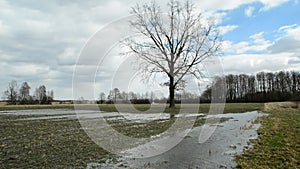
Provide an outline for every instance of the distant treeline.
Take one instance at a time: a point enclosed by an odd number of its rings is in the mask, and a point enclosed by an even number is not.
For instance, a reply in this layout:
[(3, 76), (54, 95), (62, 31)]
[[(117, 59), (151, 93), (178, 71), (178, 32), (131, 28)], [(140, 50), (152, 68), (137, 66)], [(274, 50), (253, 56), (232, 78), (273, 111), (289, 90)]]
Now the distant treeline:
[[(226, 99), (227, 102), (261, 102), (284, 101), (300, 101), (300, 73), (295, 71), (281, 71), (276, 73), (270, 72), (260, 72), (255, 75), (251, 75), (243, 74), (235, 75), (231, 74), (224, 77), (217, 77), (216, 81), (222, 78), (226, 80), (226, 92), (227, 90)], [(201, 96), (201, 100), (205, 102), (210, 102), (211, 98), (212, 85), (203, 92)], [(217, 82), (212, 84), (217, 85)]]
[[(159, 102), (160, 99), (154, 98), (156, 97), (154, 93), (152, 92), (141, 93), (135, 92), (130, 91), (132, 92), (119, 91), (121, 90), (117, 88), (113, 88), (115, 89), (110, 90), (106, 98), (106, 94), (103, 92), (102, 91), (99, 95), (99, 101), (96, 102), (99, 104), (111, 104), (120, 103), (124, 104), (128, 103), (135, 104), (149, 104), (153, 102)], [(161, 99), (165, 100), (167, 99), (163, 98)]]
[(34, 94), (32, 95), (30, 95), (30, 90), (31, 88), (27, 82), (23, 82), (21, 86), (19, 88), (17, 81), (13, 80), (8, 84), (7, 90), (4, 91), (4, 97), (8, 103), (9, 104), (14, 104), (12, 105), (19, 104), (51, 104), (54, 98), (54, 94), (53, 90), (49, 91), (47, 91), (45, 85), (42, 85), (35, 89)]
[[(118, 88), (113, 88), (115, 89), (110, 90), (108, 95), (107, 95), (103, 92), (102, 91), (99, 95), (99, 100), (96, 102), (99, 104), (112, 104), (116, 103), (129, 104), (129, 103), (134, 104), (140, 104), (161, 103), (169, 103), (169, 99), (160, 95), (158, 95), (151, 91), (151, 92), (140, 93), (131, 91), (129, 92), (120, 91)], [(200, 95), (184, 91), (180, 91), (182, 92), (176, 92), (175, 95), (175, 103), (179, 103), (183, 100), (185, 101), (183, 102), (194, 103), (199, 103), (199, 101)], [(84, 101), (80, 101), (78, 102), (84, 103)], [(82, 99), (78, 99), (80, 100), (84, 100), (83, 97)]]

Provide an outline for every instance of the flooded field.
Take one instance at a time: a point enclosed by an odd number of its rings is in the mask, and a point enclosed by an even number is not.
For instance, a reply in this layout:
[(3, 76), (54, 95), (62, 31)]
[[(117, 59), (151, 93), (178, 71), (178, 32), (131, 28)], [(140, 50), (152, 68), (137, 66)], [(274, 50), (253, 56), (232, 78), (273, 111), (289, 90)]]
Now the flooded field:
[[(217, 129), (214, 133), (207, 141), (201, 144), (199, 142), (199, 135), (203, 127), (204, 126), (197, 127), (191, 130), (188, 135), (184, 137), (183, 141), (179, 143), (176, 147), (165, 153), (152, 158), (131, 159), (119, 158), (117, 165), (108, 161), (106, 164), (98, 165), (106, 168), (113, 168), (121, 165), (125, 168), (129, 166), (133, 168), (206, 168), (233, 168), (237, 165), (234, 160), (236, 155), (241, 154), (244, 150), (252, 147), (248, 144), (248, 140), (255, 139), (258, 137), (256, 130), (261, 126), (257, 121), (260, 116), (266, 115), (255, 111), (251, 112), (236, 114), (232, 114), (216, 115), (219, 117), (225, 117), (231, 119), (218, 125)], [(136, 147), (123, 153), (142, 153), (151, 150), (151, 147), (155, 144), (160, 144), (164, 138), (142, 145)]]
[[(252, 148), (248, 144), (249, 140), (257, 138), (257, 130), (260, 126), (260, 117), (266, 115), (257, 111), (251, 111), (253, 112), (213, 115), (198, 114), (180, 115), (175, 116), (178, 118), (183, 118), (196, 117), (204, 120), (210, 118), (223, 118), (228, 119), (218, 124), (208, 124), (196, 126), (184, 136), (182, 141), (173, 148), (162, 154), (148, 158), (126, 158), (123, 156), (119, 156), (112, 158), (101, 159), (89, 160), (84, 166), (88, 168), (233, 168), (236, 166), (235, 155), (242, 153), (244, 149)], [(33, 110), (1, 111), (0, 116), (3, 115), (17, 116), (18, 118), (12, 120), (29, 123), (32, 122), (45, 121), (49, 122), (54, 121), (56, 122), (69, 120), (84, 119), (91, 121), (96, 118), (103, 117), (109, 121), (114, 121), (113, 125), (117, 125), (116, 123), (122, 122), (146, 125), (152, 121), (159, 121), (161, 124), (170, 119), (170, 115), (165, 113), (141, 114), (110, 112), (99, 112), (87, 110), (81, 110), (76, 113), (72, 110), (58, 109), (46, 109), (42, 110)], [(162, 145), (166, 143), (166, 139), (170, 140), (170, 138), (163, 137), (159, 137), (152, 141), (127, 149), (122, 152), (128, 156), (131, 154), (138, 154), (142, 157), (144, 152), (157, 151), (153, 145)], [(215, 127), (218, 126), (212, 136), (205, 143), (199, 143), (199, 136), (203, 128)]]

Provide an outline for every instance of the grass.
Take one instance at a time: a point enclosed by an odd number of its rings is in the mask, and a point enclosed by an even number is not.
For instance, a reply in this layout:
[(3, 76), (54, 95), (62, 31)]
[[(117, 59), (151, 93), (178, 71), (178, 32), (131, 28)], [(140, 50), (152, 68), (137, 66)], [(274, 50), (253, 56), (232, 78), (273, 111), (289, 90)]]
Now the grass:
[(0, 146), (0, 168), (54, 168), (77, 167), (85, 168), (87, 163), (98, 161), (110, 154), (92, 142), (82, 129), (80, 129), (80, 123), (76, 120), (69, 120), (53, 121), (49, 120), (29, 121), (15, 121), (11, 118), (7, 119), (9, 116), (1, 115), (0, 132), (1, 137)]
[(5, 106), (7, 103), (8, 102), (0, 101), (0, 106)]
[[(240, 113), (249, 111), (262, 110), (264, 106), (264, 104), (262, 103), (226, 103), (224, 110), (224, 113)], [(168, 105), (164, 104), (157, 104), (159, 105), (154, 105), (150, 108), (153, 109), (153, 112), (156, 112), (156, 110), (165, 109), (165, 112), (168, 113), (172, 113), (176, 114), (179, 113), (180, 109), (180, 105), (176, 105), (176, 107), (174, 108), (169, 108)], [(208, 113), (210, 108), (211, 104), (200, 104), (198, 113)], [(101, 110), (110, 112), (111, 111), (117, 111), (114, 106), (115, 105), (99, 105), (100, 109)], [(137, 110), (144, 111), (149, 110), (149, 109), (151, 105), (147, 104), (136, 104), (138, 105), (134, 105), (134, 106)], [(126, 105), (121, 105), (122, 109), (126, 111), (126, 110), (128, 107), (128, 105), (124, 104)], [(196, 106), (193, 104), (191, 104), (191, 106)]]
[(250, 111), (263, 110), (264, 106), (264, 104), (262, 103), (226, 103), (224, 111), (224, 113), (241, 113)]
[(13, 110), (19, 110), (36, 109), (74, 109), (74, 106), (71, 104), (65, 104), (49, 105), (6, 105), (2, 104), (1, 106), (0, 104), (0, 111)]
[(262, 127), (258, 131), (259, 139), (252, 141), (252, 145), (253, 143), (255, 148), (245, 151), (245, 153), (237, 157), (237, 161), (239, 165), (237, 168), (246, 168), (244, 169), (257, 168), (265, 169), (272, 168), (289, 168), (293, 169), (300, 168), (300, 109), (286, 108), (279, 108), (277, 107), (273, 109), (268, 109), (264, 111), (270, 115), (264, 119), (262, 123)]
[[(65, 119), (59, 120), (36, 120), (32, 121), (26, 120), (17, 120), (29, 117), (38, 117), (35, 115), (18, 115), (0, 114), (0, 168), (86, 168), (87, 163), (94, 162), (102, 163), (108, 158), (114, 158), (114, 156), (103, 149), (90, 140), (90, 139), (82, 129), (78, 121)], [(175, 119), (157, 120), (145, 124), (131, 123), (122, 123), (119, 121), (111, 121), (116, 129), (126, 135), (136, 137), (148, 137), (159, 134), (167, 129), (173, 123)], [(248, 104), (227, 104), (224, 113), (235, 113), (262, 109), (263, 104), (250, 103)], [(65, 108), (69, 109), (73, 109), (73, 105), (34, 105), (26, 106), (16, 105), (14, 106), (0, 106), (0, 110), (41, 109), (61, 109)], [(154, 110), (165, 109), (165, 112), (174, 112), (179, 111), (180, 107), (178, 106), (172, 109), (168, 108), (167, 105), (154, 105)], [(108, 111), (116, 111), (115, 105), (99, 105), (101, 110)], [(200, 104), (199, 113), (207, 113), (210, 106), (209, 104)], [(143, 111), (149, 110), (150, 105), (135, 105), (136, 109)], [(198, 118), (194, 126), (202, 125), (205, 121), (201, 118)], [(81, 108), (92, 107), (89, 105), (81, 105)], [(129, 110), (128, 105), (120, 105), (123, 106)], [(229, 119), (221, 119), (222, 122)]]
[[(74, 105), (70, 104), (58, 104), (56, 105), (0, 105), (0, 111), (11, 110), (16, 110), (37, 109), (74, 109)], [(248, 111), (262, 110), (265, 104), (261, 103), (226, 103), (224, 111), (224, 113), (240, 113)], [(141, 111), (146, 111), (150, 109), (150, 106), (152, 110), (153, 108), (152, 112), (157, 112), (157, 110), (165, 110), (166, 113), (174, 113), (174, 114), (178, 113), (180, 109), (180, 105), (176, 105), (176, 107), (174, 108), (170, 108), (165, 104), (161, 104), (153, 105), (152, 108), (150, 104), (137, 104), (132, 106), (138, 110)], [(110, 112), (114, 112), (118, 111), (114, 104), (101, 104), (99, 105), (98, 105), (100, 110), (103, 111)], [(206, 113), (209, 111), (211, 104), (200, 104), (198, 113)], [(129, 110), (130, 111), (132, 110), (128, 104), (123, 104), (117, 106), (121, 107), (122, 112), (123, 111)], [(93, 105), (86, 105), (82, 104), (84, 105), (78, 105), (76, 106), (80, 109), (91, 109), (95, 106)]]

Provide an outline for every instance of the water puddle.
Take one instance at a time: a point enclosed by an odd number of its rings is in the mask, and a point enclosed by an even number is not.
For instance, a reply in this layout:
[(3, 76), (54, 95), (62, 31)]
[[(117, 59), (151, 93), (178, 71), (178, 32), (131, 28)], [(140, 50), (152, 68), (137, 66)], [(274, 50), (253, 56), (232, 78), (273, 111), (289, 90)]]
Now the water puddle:
[[(38, 117), (21, 118), (18, 120), (42, 120), (63, 119), (74, 119), (78, 118), (83, 119), (93, 119), (103, 117), (110, 120), (119, 120), (135, 122), (144, 123), (149, 121), (169, 119), (171, 115), (164, 113), (139, 114), (133, 113), (128, 113), (110, 112), (106, 112), (87, 110), (78, 110), (77, 109), (76, 114), (74, 110), (59, 109), (38, 109), (36, 110), (20, 110), (4, 111), (0, 112), (0, 116), (1, 114), (12, 115), (35, 115)], [(187, 114), (183, 115), (181, 114), (177, 114), (179, 115), (175, 115), (175, 117), (190, 117), (205, 116), (205, 114)]]
[[(177, 146), (170, 150), (160, 155), (151, 158), (133, 159), (120, 157), (117, 163), (107, 162), (105, 164), (101, 164), (101, 168), (125, 168), (129, 167), (134, 168), (168, 168), (172, 169), (179, 168), (232, 168), (236, 167), (235, 156), (242, 153), (244, 149), (251, 148), (248, 144), (249, 139), (255, 139), (258, 137), (257, 130), (260, 126), (258, 118), (265, 115), (265, 114), (256, 111), (237, 114), (224, 114), (209, 116), (205, 118), (229, 118), (231, 119), (218, 125), (218, 127), (212, 136), (205, 142), (201, 144), (198, 141), (199, 135), (203, 126), (197, 127), (191, 130)], [(164, 141), (170, 138), (160, 138), (152, 142), (129, 149), (123, 152), (128, 154), (133, 153), (142, 153), (146, 151), (156, 151), (152, 148), (154, 144), (163, 145)]]

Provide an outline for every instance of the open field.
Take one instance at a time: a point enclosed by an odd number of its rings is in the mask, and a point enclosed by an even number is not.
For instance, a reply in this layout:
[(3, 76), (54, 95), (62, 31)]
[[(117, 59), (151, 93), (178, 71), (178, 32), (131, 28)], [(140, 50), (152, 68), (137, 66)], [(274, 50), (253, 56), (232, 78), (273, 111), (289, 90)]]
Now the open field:
[[(45, 120), (36, 120), (32, 121), (28, 120), (17, 120), (32, 117), (38, 117), (42, 115), (14, 115), (2, 114), (0, 117), (0, 133), (1, 137), (0, 146), (0, 168), (39, 168), (43, 167), (48, 168), (55, 168), (74, 167), (85, 168), (89, 162), (100, 162), (109, 156), (113, 156), (90, 140), (90, 139), (82, 129), (77, 119)], [(148, 123), (141, 128), (137, 128), (135, 123), (126, 124), (115, 121), (111, 121), (111, 123), (115, 123), (114, 128), (128, 136), (141, 137), (147, 137), (158, 134), (166, 130), (174, 121), (174, 119), (162, 121), (158, 120)], [(49, 105), (41, 106), (37, 105), (23, 106), (15, 105), (17, 106), (2, 106), (1, 110), (39, 109), (41, 108), (46, 109), (73, 109), (73, 105)], [(262, 104), (227, 104), (225, 112), (240, 112), (256, 110), (262, 108)], [(100, 105), (101, 110), (110, 112), (112, 111), (116, 111), (114, 105)], [(200, 107), (199, 112), (207, 112), (209, 108), (210, 104), (202, 104)], [(148, 110), (150, 105), (135, 105), (138, 110)], [(202, 125), (204, 121), (202, 118), (198, 118), (194, 126)], [(166, 107), (166, 105), (155, 105), (157, 109)], [(91, 105), (79, 105), (83, 108), (89, 107)], [(173, 111), (168, 108), (164, 111), (168, 112)], [(125, 110), (127, 105), (122, 105)], [(180, 110), (176, 107), (174, 111)]]
[(48, 105), (6, 105), (2, 104), (2, 106), (0, 103), (0, 111), (9, 110), (18, 110), (35, 109), (72, 109), (75, 107), (71, 104), (64, 104)]
[(266, 109), (263, 111), (270, 115), (264, 119), (262, 123), (262, 127), (258, 130), (259, 138), (258, 140), (253, 140), (254, 148), (247, 151), (242, 155), (238, 156), (237, 160), (239, 164), (239, 168), (259, 168), (263, 169), (274, 168), (300, 168), (300, 109), (293, 108), (291, 107), (295, 107), (295, 103), (284, 103), (270, 103), (266, 104)]
[[(41, 120), (18, 120), (31, 117), (38, 117), (42, 115), (13, 115), (2, 113), (0, 116), (0, 168), (86, 168), (87, 164), (93, 162), (103, 163), (108, 158), (116, 160), (114, 156), (98, 146), (90, 139), (82, 129), (77, 119)], [(274, 165), (280, 168), (287, 166), (291, 168), (295, 168), (299, 167), (300, 147), (299, 139), (300, 133), (300, 110), (290, 108), (286, 109), (278, 108), (263, 110), (265, 104), (257, 103), (243, 103), (239, 104), (226, 104), (224, 113), (238, 113), (256, 110), (262, 110), (271, 115), (263, 120), (263, 126), (259, 131), (260, 139), (252, 142), (256, 147), (252, 150), (246, 151), (245, 155), (238, 157), (238, 162), (242, 168), (270, 168)], [(147, 137), (158, 134), (166, 130), (174, 121), (174, 118), (169, 120), (155, 120), (149, 123), (143, 125), (139, 128), (136, 127), (138, 123), (120, 123), (117, 121), (110, 121), (114, 125), (115, 129), (129, 136), (138, 137)], [(73, 105), (59, 105), (35, 106), (1, 106), (0, 110), (36, 109), (40, 108), (49, 109), (73, 109)], [(111, 112), (117, 111), (114, 105), (99, 105), (101, 110)], [(199, 113), (206, 113), (209, 109), (209, 104), (200, 104)], [(150, 105), (134, 105), (139, 110), (148, 110)], [(204, 120), (198, 117), (195, 126), (199, 126), (203, 124)], [(166, 108), (165, 112), (178, 111), (179, 106), (173, 109)], [(155, 105), (157, 109), (167, 107), (166, 105)], [(89, 107), (89, 105), (80, 105), (84, 108)], [(223, 122), (228, 119), (222, 119)], [(123, 105), (125, 109), (127, 105)]]
[[(74, 109), (74, 105), (70, 104), (56, 104), (54, 105), (0, 105), (0, 111), (9, 110), (17, 110), (36, 109)], [(261, 110), (263, 109), (264, 104), (262, 103), (227, 103), (225, 106), (224, 113), (239, 113), (248, 111)], [(180, 109), (180, 105), (176, 105), (176, 107), (172, 109), (168, 108), (168, 105), (164, 104), (158, 104), (156, 105), (152, 105), (153, 111), (154, 112), (157, 110), (165, 109), (165, 112), (170, 113), (178, 113)], [(116, 112), (118, 111), (114, 105), (112, 104), (101, 104), (99, 105), (98, 105), (100, 110), (102, 111), (109, 112)], [(212, 104), (200, 104), (198, 113), (206, 113), (208, 112), (211, 105)], [(136, 109), (141, 111), (145, 111), (149, 109), (151, 105), (149, 104), (135, 104), (137, 105), (133, 105)], [(88, 109), (94, 107), (95, 105), (84, 104), (80, 105), (80, 103), (77, 107), (77, 108), (82, 109)], [(130, 110), (130, 105), (128, 104), (122, 104), (124, 105), (119, 105), (124, 111), (129, 110)]]
[(4, 106), (8, 103), (2, 101), (0, 102), (0, 106)]

